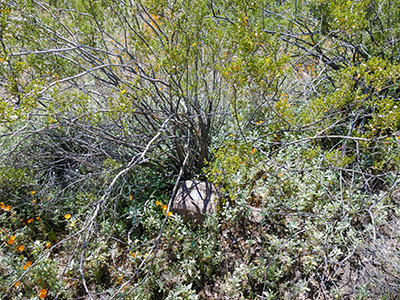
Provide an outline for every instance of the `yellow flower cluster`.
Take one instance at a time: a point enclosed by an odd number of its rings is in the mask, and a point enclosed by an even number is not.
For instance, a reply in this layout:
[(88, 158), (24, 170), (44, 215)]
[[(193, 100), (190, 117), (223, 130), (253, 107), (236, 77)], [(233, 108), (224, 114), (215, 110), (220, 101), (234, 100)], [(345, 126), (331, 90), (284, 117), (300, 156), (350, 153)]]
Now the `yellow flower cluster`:
[(23, 267), (22, 266), (23, 270), (29, 269), (27, 268), (31, 267), (32, 263), (33, 262), (29, 261), (27, 262), (26, 263)]
[(4, 210), (5, 211), (9, 211), (11, 210), (11, 206), (7, 204), (5, 204), (2, 202), (0, 202), (0, 209)]
[(157, 206), (161, 206), (163, 210), (164, 214), (165, 214), (169, 217), (173, 215), (174, 214), (170, 211), (167, 212), (168, 208), (168, 206), (164, 204), (163, 204), (157, 200), (155, 203)]
[(39, 297), (41, 299), (45, 299), (47, 295), (47, 290), (46, 289), (42, 289), (40, 292)]

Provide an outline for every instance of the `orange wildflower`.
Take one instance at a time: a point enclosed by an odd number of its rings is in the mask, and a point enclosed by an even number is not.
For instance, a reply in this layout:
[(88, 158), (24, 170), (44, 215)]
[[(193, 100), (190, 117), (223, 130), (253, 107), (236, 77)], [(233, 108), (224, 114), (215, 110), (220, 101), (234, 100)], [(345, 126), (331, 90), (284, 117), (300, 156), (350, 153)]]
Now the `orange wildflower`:
[(49, 243), (48, 241), (45, 246), (47, 248), (49, 248), (51, 245), (50, 241)]
[(46, 289), (42, 289), (39, 295), (40, 299), (45, 299), (45, 298), (47, 294), (47, 290)]
[(19, 282), (21, 281), (17, 281), (14, 285), (14, 287), (19, 287), (21, 283)]
[(66, 214), (64, 215), (65, 219), (69, 220), (71, 218), (71, 214)]
[(37, 192), (33, 190), (29, 192), (31, 193), (30, 194), (33, 196), (33, 195)]
[(13, 244), (16, 238), (15, 236), (11, 236), (9, 240), (7, 241), (8, 245), (9, 245)]
[(121, 284), (124, 277), (123, 275), (119, 277), (118, 278), (116, 284)]
[(28, 219), (27, 222), (29, 224), (33, 222), (35, 220), (31, 218), (32, 219)]
[(168, 206), (167, 205), (163, 205), (162, 208), (164, 211), (167, 210)]
[(6, 205), (2, 202), (0, 202), (0, 209), (3, 209), (5, 206)]
[(37, 215), (36, 220), (40, 220), (40, 217), (38, 216)]
[(24, 270), (28, 269), (32, 264), (32, 262), (28, 261), (23, 267)]
[(256, 150), (254, 147), (251, 151), (251, 154), (253, 154), (257, 151)]
[(157, 203), (155, 204), (159, 206), (162, 205), (158, 200), (154, 203)]
[(170, 211), (167, 213), (167, 217), (168, 215), (169, 217), (173, 215), (172, 211)]
[(20, 245), (18, 248), (18, 249), (20, 252), (24, 251), (24, 245)]
[(12, 210), (11, 209), (10, 205), (6, 205), (4, 208), (5, 212), (6, 211)]

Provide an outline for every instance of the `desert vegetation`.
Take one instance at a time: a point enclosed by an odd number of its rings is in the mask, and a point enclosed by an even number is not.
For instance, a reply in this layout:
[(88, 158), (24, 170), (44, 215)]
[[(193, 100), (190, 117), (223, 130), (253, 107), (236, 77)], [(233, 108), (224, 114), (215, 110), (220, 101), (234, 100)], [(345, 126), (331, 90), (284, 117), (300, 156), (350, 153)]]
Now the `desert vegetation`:
[[(400, 209), (399, 161), (400, 147), (400, 0), (278, 0), (274, 1), (212, 0), (175, 1), (165, 0), (3, 0), (0, 6), (0, 299), (396, 299), (400, 293)], [(216, 186), (220, 194), (217, 213), (208, 215), (203, 222), (184, 219), (169, 209), (182, 180), (208, 181)], [(262, 222), (252, 222), (248, 206), (261, 209)]]

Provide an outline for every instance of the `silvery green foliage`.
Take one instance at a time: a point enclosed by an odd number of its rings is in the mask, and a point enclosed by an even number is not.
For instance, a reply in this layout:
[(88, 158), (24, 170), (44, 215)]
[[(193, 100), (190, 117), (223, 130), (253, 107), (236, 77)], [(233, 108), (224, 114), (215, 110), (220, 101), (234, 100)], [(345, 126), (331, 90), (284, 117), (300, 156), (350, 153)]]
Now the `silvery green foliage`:
[(196, 292), (192, 290), (192, 284), (190, 284), (186, 286), (179, 286), (173, 291), (171, 291), (165, 299), (172, 300), (196, 300), (200, 298), (196, 295)]

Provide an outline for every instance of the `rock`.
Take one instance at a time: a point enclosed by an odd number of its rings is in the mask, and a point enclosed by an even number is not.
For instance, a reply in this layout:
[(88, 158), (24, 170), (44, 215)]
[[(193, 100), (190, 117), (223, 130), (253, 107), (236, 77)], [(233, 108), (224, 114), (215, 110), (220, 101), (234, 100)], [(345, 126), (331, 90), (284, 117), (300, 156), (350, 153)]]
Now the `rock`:
[[(172, 204), (171, 211), (182, 215), (187, 219), (194, 219), (203, 222), (206, 214), (217, 213), (218, 196), (218, 192), (214, 185), (208, 182), (204, 182), (187, 180), (182, 182), (178, 191)], [(262, 209), (250, 206), (247, 205), (249, 221), (256, 223), (261, 223), (263, 219), (262, 213)]]
[(217, 190), (214, 185), (208, 182), (204, 182), (194, 181), (187, 180), (182, 182), (173, 202), (171, 210), (182, 215), (195, 218), (200, 221), (203, 221), (205, 217), (205, 214), (213, 213), (217, 213), (217, 204), (218, 194)]

